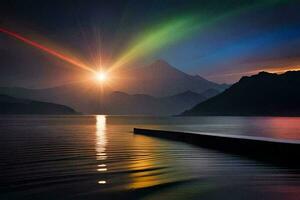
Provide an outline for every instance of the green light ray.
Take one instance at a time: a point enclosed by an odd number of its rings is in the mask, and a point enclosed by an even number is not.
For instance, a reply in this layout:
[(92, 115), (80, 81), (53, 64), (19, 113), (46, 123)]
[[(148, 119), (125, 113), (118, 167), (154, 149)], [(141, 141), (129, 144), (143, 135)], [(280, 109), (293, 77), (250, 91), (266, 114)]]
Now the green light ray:
[(205, 30), (206, 27), (212, 25), (219, 23), (221, 21), (231, 17), (237, 16), (242, 13), (250, 10), (268, 6), (275, 5), (281, 3), (286, 3), (294, 1), (292, 0), (261, 0), (251, 4), (245, 3), (230, 9), (230, 8), (216, 14), (212, 12), (207, 12), (201, 11), (201, 13), (197, 13), (195, 12), (179, 16), (172, 17), (168, 20), (157, 24), (151, 28), (146, 30), (135, 39), (124, 52), (111, 67), (110, 70), (114, 70), (120, 67), (125, 66), (129, 63), (138, 59), (142, 57), (150, 55), (155, 52), (164, 48), (169, 45), (184, 39), (202, 30)]

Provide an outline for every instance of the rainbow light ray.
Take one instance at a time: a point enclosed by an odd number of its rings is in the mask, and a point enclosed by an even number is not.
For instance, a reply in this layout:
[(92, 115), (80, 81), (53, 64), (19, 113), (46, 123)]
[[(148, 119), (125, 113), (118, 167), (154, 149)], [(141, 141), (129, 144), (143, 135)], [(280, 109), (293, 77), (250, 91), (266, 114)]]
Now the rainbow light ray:
[(187, 16), (189, 17), (184, 17), (171, 20), (161, 24), (145, 32), (141, 35), (132, 43), (131, 48), (128, 48), (122, 56), (111, 66), (110, 70), (116, 69), (130, 62), (131, 61), (156, 51), (173, 42), (181, 38), (189, 32), (190, 32), (192, 28), (192, 24), (195, 23), (195, 18), (191, 16)]
[(242, 13), (248, 11), (252, 9), (284, 3), (290, 2), (288, 0), (260, 0), (253, 3), (243, 3), (240, 7), (229, 9), (217, 14), (203, 12), (202, 14), (196, 13), (191, 13), (184, 15), (174, 17), (170, 20), (163, 22), (143, 33), (133, 41), (129, 47), (119, 57), (109, 70), (112, 70), (121, 67), (144, 56), (148, 55), (167, 46), (185, 38), (189, 35), (194, 34), (198, 31), (205, 30), (206, 27), (217, 23), (225, 19), (237, 16)]
[(2, 28), (0, 28), (0, 32), (1, 32), (17, 39), (23, 42), (50, 54), (58, 58), (75, 66), (80, 68), (91, 72), (96, 73), (96, 71), (84, 64), (79, 61), (76, 60), (65, 55), (47, 47), (43, 45), (29, 39), (9, 30)]

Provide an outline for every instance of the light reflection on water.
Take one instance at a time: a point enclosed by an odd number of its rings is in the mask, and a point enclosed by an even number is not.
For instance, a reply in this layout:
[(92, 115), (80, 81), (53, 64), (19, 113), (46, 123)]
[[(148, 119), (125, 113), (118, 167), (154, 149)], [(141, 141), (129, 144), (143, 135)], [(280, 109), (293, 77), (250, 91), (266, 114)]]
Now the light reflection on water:
[[(134, 156), (136, 159), (129, 163), (128, 168), (133, 171), (135, 171), (135, 173), (131, 173), (130, 176), (131, 181), (128, 185), (129, 190), (130, 189), (136, 189), (149, 187), (165, 183), (168, 181), (163, 178), (163, 173), (158, 173), (157, 174), (158, 168), (160, 172), (166, 171), (167, 170), (163, 168), (161, 161), (160, 161), (154, 158), (158, 156), (156, 152), (146, 147), (153, 146), (152, 142), (154, 142), (152, 138), (137, 136), (135, 137), (136, 141), (136, 144), (140, 146), (140, 148), (141, 148), (145, 147), (143, 151), (134, 151)], [(162, 158), (166, 161), (167, 158)], [(172, 180), (167, 180), (170, 181)]]
[(268, 137), (300, 139), (300, 118), (203, 117), (178, 118), (134, 117), (107, 116), (99, 115), (92, 116), (0, 116), (0, 165), (1, 169), (0, 178), (0, 199), (137, 199), (221, 199), (225, 198), (230, 199), (284, 199), (293, 200), (300, 195), (300, 184), (299, 169), (281, 168), (245, 158), (195, 146), (188, 144), (139, 135), (132, 134), (132, 127), (139, 127), (187, 130), (231, 134), (251, 135)]
[[(106, 135), (106, 116), (102, 115), (97, 115), (96, 118), (96, 160), (99, 162), (97, 170), (99, 172), (107, 171), (107, 167), (105, 163), (106, 158), (107, 160), (107, 155), (105, 151), (106, 149), (107, 140)], [(101, 184), (106, 184), (106, 180), (99, 180), (98, 183)]]

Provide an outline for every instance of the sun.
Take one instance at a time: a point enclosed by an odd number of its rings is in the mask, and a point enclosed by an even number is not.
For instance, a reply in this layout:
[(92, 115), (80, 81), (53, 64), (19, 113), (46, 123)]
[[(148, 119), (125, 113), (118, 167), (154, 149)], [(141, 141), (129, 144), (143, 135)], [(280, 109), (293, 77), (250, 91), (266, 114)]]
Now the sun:
[(100, 82), (105, 82), (107, 79), (107, 74), (104, 72), (97, 72), (95, 75), (95, 79)]

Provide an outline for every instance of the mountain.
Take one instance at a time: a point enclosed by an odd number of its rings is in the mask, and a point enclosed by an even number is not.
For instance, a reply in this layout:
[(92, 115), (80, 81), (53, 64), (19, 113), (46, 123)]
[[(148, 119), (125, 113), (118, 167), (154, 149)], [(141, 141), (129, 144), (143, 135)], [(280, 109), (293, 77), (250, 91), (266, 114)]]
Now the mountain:
[(228, 86), (218, 84), (207, 80), (197, 75), (193, 76), (185, 73), (177, 69), (166, 62), (162, 60), (158, 60), (153, 63), (147, 66), (124, 71), (121, 72), (126, 77), (130, 77), (124, 80), (124, 84), (120, 84), (119, 86), (116, 86), (116, 90), (125, 92), (131, 94), (146, 94), (157, 97), (167, 96), (174, 95), (187, 91), (192, 91), (197, 93), (201, 93), (209, 89), (214, 89), (219, 91), (223, 91)]
[(159, 98), (141, 94), (131, 95), (121, 92), (114, 92), (109, 95), (105, 101), (106, 103), (102, 104), (102, 113), (108, 114), (129, 115), (173, 115), (181, 113), (184, 110), (188, 109), (192, 107), (198, 103), (207, 99), (199, 94), (189, 91), (176, 95)]
[[(59, 104), (67, 105), (81, 112), (88, 113), (97, 113), (97, 107), (99, 99), (99, 88), (95, 86), (95, 83), (88, 82), (84, 84), (70, 84), (52, 88), (40, 89), (30, 89), (18, 87), (0, 87), (0, 94), (12, 96), (17, 98), (32, 99), (32, 100), (48, 102)], [(94, 86), (96, 87), (91, 87), (91, 85)]]
[(220, 93), (220, 91), (215, 89), (209, 89), (205, 90), (205, 91), (201, 93), (201, 95), (207, 98), (207, 99), (212, 97), (215, 96)]
[(94, 95), (97, 91), (93, 89), (83, 92), (86, 90), (79, 90), (79, 92), (71, 86), (64, 88), (52, 88), (43, 90), (39, 90), (20, 88), (10, 88), (0, 87), (0, 94), (4, 94), (21, 98), (30, 98), (41, 101), (45, 101), (46, 100), (57, 103), (71, 106), (81, 111), (92, 114), (99, 113), (105, 114), (126, 115), (134, 114), (143, 115), (174, 115), (180, 113), (207, 99), (207, 98), (200, 94), (189, 91), (184, 92), (179, 94), (166, 97), (154, 97), (149, 95), (139, 94), (132, 95), (122, 92), (111, 92), (100, 95)]
[(193, 108), (184, 112), (182, 115), (224, 115), (257, 116), (300, 116), (300, 71), (290, 71), (283, 74), (276, 74), (264, 72), (248, 77), (242, 77), (239, 82), (233, 85), (222, 93), (197, 105)]
[(5, 95), (0, 95), (0, 114), (78, 114), (76, 111), (69, 107), (62, 105), (50, 103), (35, 101), (30, 100), (26, 99), (21, 99)]

